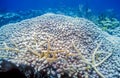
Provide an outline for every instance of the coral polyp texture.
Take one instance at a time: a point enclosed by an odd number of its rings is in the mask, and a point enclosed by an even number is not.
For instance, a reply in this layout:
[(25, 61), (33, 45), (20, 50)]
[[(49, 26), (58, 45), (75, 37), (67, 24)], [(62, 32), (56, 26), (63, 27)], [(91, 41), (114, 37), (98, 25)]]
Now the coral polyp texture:
[[(33, 18), (21, 21), (21, 22), (5, 25), (0, 28), (0, 58), (3, 59), (7, 60), (15, 64), (19, 67), (21, 65), (27, 65), (33, 67), (35, 71), (33, 72), (46, 71), (49, 76), (49, 78), (62, 78), (65, 73), (67, 73), (68, 77), (77, 78), (112, 78), (116, 78), (120, 77), (119, 71), (120, 67), (120, 60), (119, 62), (120, 56), (120, 41), (119, 43), (120, 39), (118, 36), (117, 38), (113, 40), (114, 36), (110, 35), (98, 28), (95, 24), (88, 20), (83, 18), (75, 18), (67, 16), (49, 13)], [(28, 74), (26, 74), (27, 78), (29, 78), (28, 73)], [(20, 69), (23, 70), (25, 69)]]

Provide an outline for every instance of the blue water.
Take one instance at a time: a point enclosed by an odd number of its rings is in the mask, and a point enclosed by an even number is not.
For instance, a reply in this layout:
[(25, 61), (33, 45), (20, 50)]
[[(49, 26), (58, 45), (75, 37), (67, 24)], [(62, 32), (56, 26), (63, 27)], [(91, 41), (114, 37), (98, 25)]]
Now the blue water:
[[(44, 13), (49, 12), (58, 13), (56, 12), (62, 13), (66, 15), (75, 16), (81, 17), (82, 15), (82, 13), (79, 13), (79, 6), (82, 5), (84, 6), (83, 15), (85, 10), (86, 12), (86, 9), (90, 9), (92, 14), (100, 16), (98, 15), (101, 15), (103, 13), (109, 16), (113, 17), (113, 16), (119, 20), (120, 20), (120, 0), (0, 0), (0, 13), (13, 12), (18, 14), (21, 15), (20, 19), (18, 19), (18, 21), (29, 18), (44, 14)], [(3, 24), (0, 24), (0, 26), (8, 23), (12, 21), (5, 21), (1, 23)], [(30, 10), (40, 10), (39, 12), (41, 13), (35, 12), (33, 14), (33, 11), (32, 12)], [(84, 17), (88, 18), (91, 16), (87, 14), (87, 16), (84, 15)], [(108, 10), (112, 12), (111, 13), (109, 12), (105, 12), (107, 11), (108, 11)], [(4, 20), (6, 20), (5, 18)], [(21, 11), (23, 12), (20, 12)]]
[(114, 11), (119, 13), (120, 9), (120, 1), (118, 0), (0, 0), (0, 8), (2, 8), (8, 10), (14, 10), (12, 11), (23, 10), (35, 9), (48, 8), (63, 8), (61, 7), (66, 6), (66, 8), (69, 7), (76, 8), (79, 6), (77, 5), (83, 4), (87, 4), (92, 10), (100, 12), (101, 11), (103, 11), (107, 9), (114, 9)]

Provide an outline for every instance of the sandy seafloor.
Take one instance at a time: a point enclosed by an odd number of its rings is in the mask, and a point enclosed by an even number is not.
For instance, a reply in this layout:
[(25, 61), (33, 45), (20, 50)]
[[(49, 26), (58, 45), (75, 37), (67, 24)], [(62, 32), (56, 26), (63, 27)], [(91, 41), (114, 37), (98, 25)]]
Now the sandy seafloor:
[[(15, 64), (19, 67), (19, 65), (23, 64), (25, 65), (29, 65), (35, 69), (35, 72), (39, 71), (45, 68), (50, 65), (53, 67), (49, 69), (46, 69), (50, 75), (54, 78), (60, 78), (63, 71), (64, 72), (68, 72), (69, 76), (73, 75), (73, 78), (76, 78), (78, 73), (84, 78), (85, 76), (89, 78), (98, 78), (100, 77), (98, 73), (97, 74), (93, 67), (89, 69), (86, 68), (90, 65), (85, 63), (73, 46), (72, 42), (75, 42), (74, 43), (76, 47), (83, 56), (91, 63), (92, 63), (92, 56), (96, 47), (98, 43), (101, 43), (100, 48), (99, 46), (96, 52), (97, 53), (98, 52), (95, 57), (95, 64), (97, 64), (102, 60), (108, 55), (112, 52), (112, 55), (101, 63), (100, 65), (96, 66), (97, 70), (106, 78), (120, 78), (120, 38), (115, 36), (110, 35), (104, 31), (103, 31), (97, 27), (94, 23), (86, 19), (82, 18), (75, 18), (67, 16), (56, 14), (49, 13), (33, 18), (21, 21), (21, 22), (9, 24), (5, 25), (0, 28), (0, 56), (4, 56), (5, 57), (1, 57)], [(36, 53), (36, 56), (33, 52), (40, 54), (45, 51), (46, 53), (44, 53), (42, 57), (39, 57)], [(46, 51), (53, 52), (51, 51), (56, 51), (54, 55), (54, 53), (50, 53), (44, 58), (45, 54), (47, 53)], [(48, 58), (52, 58), (55, 55), (55, 59), (54, 57), (51, 63)], [(64, 51), (62, 52), (57, 52), (57, 51), (62, 50)], [(73, 56), (70, 54), (74, 54)]]

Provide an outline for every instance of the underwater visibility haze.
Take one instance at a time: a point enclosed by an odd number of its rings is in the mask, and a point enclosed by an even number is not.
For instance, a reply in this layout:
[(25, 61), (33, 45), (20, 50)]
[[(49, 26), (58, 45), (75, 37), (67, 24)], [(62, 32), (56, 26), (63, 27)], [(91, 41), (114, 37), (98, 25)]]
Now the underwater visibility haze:
[(120, 0), (0, 0), (0, 78), (120, 78)]

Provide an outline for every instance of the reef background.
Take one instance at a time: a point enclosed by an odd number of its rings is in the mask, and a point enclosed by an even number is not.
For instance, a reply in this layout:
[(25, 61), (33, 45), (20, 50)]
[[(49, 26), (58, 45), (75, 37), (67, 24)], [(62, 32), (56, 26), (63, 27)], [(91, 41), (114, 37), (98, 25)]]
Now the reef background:
[(6, 24), (19, 22), (25, 19), (27, 19), (42, 15), (46, 13), (50, 13), (61, 14), (74, 17), (80, 17), (85, 18), (95, 23), (98, 27), (112, 35), (120, 36), (120, 21), (119, 23), (120, 17), (120, 10), (119, 4), (120, 6), (120, 1), (118, 0), (99, 0), (65, 0), (46, 0), (1, 0), (0, 3), (0, 27)]

